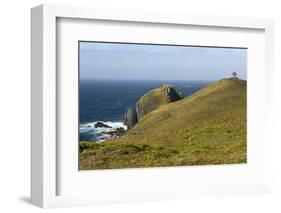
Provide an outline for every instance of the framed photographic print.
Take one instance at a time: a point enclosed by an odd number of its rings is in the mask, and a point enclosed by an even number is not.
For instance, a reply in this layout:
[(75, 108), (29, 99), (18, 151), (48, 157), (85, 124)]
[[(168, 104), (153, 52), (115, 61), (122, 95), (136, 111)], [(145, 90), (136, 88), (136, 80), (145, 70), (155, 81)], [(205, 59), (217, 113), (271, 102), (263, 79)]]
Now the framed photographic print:
[(270, 167), (265, 149), (270, 145), (270, 133), (272, 99), (270, 93), (272, 89), (273, 63), (272, 19), (265, 19), (187, 15), (185, 14), (166, 14), (136, 11), (104, 10), (89, 8), (44, 5), (32, 9), (32, 160), (32, 187), (31, 191), (32, 203), (42, 207), (52, 207), (124, 202), (138, 202), (146, 200), (161, 200), (203, 196), (263, 193), (270, 191)]

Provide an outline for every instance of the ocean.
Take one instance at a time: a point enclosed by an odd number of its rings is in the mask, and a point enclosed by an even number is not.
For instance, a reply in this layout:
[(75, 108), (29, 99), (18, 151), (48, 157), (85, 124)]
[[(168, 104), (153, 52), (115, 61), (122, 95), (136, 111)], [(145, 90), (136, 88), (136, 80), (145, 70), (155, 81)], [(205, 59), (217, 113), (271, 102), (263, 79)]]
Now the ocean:
[[(124, 113), (127, 111), (128, 107), (134, 107), (139, 98), (147, 92), (163, 85), (164, 84), (171, 84), (186, 97), (190, 95), (212, 82), (202, 81), (172, 81), (138, 80), (82, 80), (80, 82), (79, 112), (80, 120), (80, 141), (101, 142), (111, 137), (105, 132), (107, 132), (120, 127), (126, 129), (122, 122)], [(103, 127), (95, 128), (96, 122), (102, 122), (112, 128), (107, 128)]]

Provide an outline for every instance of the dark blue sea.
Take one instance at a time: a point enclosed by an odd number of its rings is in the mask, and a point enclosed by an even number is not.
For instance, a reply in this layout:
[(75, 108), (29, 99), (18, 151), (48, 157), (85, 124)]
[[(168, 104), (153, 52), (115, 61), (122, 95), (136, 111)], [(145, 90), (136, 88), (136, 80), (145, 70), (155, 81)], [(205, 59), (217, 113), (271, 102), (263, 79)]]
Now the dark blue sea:
[(84, 140), (97, 142), (106, 140), (106, 136), (104, 132), (111, 130), (107, 128), (95, 128), (94, 126), (97, 121), (101, 121), (114, 129), (115, 128), (120, 127), (127, 128), (122, 123), (123, 116), (124, 114), (130, 106), (135, 107), (135, 104), (142, 95), (151, 90), (161, 86), (164, 84), (171, 84), (178, 90), (182, 92), (185, 97), (190, 95), (209, 84), (211, 82), (203, 81), (172, 81), (126, 80), (80, 80), (80, 101), (79, 105), (80, 111), (80, 141)]

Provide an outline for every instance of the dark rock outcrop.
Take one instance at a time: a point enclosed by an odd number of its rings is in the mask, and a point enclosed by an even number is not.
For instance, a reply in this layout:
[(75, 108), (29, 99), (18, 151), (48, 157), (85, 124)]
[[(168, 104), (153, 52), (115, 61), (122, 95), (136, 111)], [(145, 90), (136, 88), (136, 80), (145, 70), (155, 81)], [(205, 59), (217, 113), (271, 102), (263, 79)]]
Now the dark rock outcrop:
[(126, 125), (128, 129), (131, 129), (137, 122), (138, 121), (137, 116), (136, 110), (131, 107), (130, 106), (124, 116), (124, 120), (123, 121), (124, 125)]
[(118, 127), (120, 128), (117, 128), (111, 131), (105, 132), (101, 132), (104, 134), (110, 135), (111, 140), (113, 138), (117, 138), (125, 134), (126, 132), (126, 130), (122, 127)]
[(136, 109), (134, 109), (130, 107), (124, 116), (124, 120), (123, 123), (130, 129), (141, 119), (147, 114), (156, 109), (160, 106), (166, 104), (183, 99), (183, 98), (182, 94), (178, 91), (171, 85), (163, 85), (162, 87), (158, 88), (155, 89), (143, 95), (136, 104)]
[(107, 125), (102, 122), (98, 121), (100, 122), (98, 122), (93, 126), (96, 128), (113, 128), (111, 126)]

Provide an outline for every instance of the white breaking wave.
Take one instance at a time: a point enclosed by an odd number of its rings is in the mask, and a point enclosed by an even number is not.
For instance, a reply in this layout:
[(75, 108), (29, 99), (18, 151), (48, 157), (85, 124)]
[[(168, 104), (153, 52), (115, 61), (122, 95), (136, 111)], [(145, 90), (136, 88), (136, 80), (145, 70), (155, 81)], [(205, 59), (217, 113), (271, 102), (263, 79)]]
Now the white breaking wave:
[[(111, 138), (111, 135), (105, 133), (110, 132), (117, 129), (118, 128), (124, 128), (126, 131), (128, 127), (121, 122), (113, 122), (109, 121), (105, 122), (101, 121), (94, 121), (96, 122), (92, 122), (81, 124), (80, 125), (80, 133), (90, 134), (94, 135), (97, 140), (97, 142), (101, 142)], [(100, 122), (106, 125), (111, 127), (112, 128), (101, 127), (95, 128), (95, 124), (98, 122)]]

